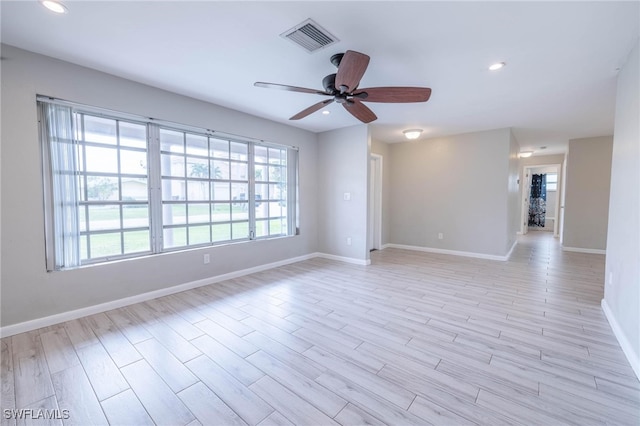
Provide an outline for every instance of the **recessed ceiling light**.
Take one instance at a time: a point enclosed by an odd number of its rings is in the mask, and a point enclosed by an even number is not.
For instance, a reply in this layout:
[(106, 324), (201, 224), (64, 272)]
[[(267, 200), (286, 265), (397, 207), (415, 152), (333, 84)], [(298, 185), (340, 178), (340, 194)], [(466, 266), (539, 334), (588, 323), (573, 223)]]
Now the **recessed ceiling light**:
[(57, 1), (49, 0), (41, 0), (41, 4), (48, 9), (56, 13), (61, 14), (67, 13), (68, 9), (61, 3)]
[(420, 136), (423, 130), (421, 129), (407, 129), (409, 130), (404, 130), (403, 132), (406, 138), (411, 140), (416, 139)]
[(330, 113), (330, 111), (326, 110), (322, 111), (322, 114), (325, 115), (329, 115)]
[(504, 62), (497, 62), (499, 63), (495, 63), (490, 66), (489, 65), (489, 70), (494, 71), (498, 70), (504, 67), (507, 64)]

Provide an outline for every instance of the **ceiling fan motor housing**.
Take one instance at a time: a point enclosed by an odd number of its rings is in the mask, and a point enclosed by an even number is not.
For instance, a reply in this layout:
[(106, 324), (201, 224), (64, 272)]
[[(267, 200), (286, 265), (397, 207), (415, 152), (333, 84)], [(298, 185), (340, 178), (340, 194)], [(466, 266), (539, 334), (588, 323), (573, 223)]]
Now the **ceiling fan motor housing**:
[(339, 67), (341, 61), (344, 55), (344, 53), (338, 53), (331, 56), (330, 61), (334, 66)]
[(337, 91), (335, 85), (336, 74), (334, 73), (335, 74), (330, 74), (323, 78), (322, 83), (323, 86), (325, 90), (328, 94), (335, 94)]

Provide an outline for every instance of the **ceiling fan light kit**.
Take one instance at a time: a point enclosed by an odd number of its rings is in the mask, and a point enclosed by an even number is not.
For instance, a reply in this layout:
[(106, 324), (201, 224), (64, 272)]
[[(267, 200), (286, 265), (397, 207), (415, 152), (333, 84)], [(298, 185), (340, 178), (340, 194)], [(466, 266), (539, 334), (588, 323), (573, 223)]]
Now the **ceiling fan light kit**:
[(431, 94), (431, 89), (422, 87), (387, 87), (357, 88), (368, 66), (370, 59), (369, 55), (349, 50), (344, 53), (334, 54), (330, 59), (331, 63), (338, 68), (337, 73), (328, 75), (321, 81), (325, 91), (272, 83), (256, 82), (253, 86), (328, 96), (332, 98), (317, 103), (291, 117), (290, 120), (299, 120), (317, 111), (334, 102), (341, 104), (351, 114), (363, 123), (369, 123), (377, 119), (376, 114), (362, 102), (397, 103), (427, 102)]

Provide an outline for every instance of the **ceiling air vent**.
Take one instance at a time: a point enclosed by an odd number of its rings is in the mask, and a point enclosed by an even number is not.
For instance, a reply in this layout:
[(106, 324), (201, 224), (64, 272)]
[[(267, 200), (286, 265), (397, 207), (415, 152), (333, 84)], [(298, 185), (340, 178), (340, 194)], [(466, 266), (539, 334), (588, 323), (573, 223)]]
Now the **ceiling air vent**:
[(280, 35), (287, 39), (288, 39), (302, 47), (308, 52), (311, 53), (326, 47), (339, 41), (336, 37), (332, 35), (326, 30), (310, 19), (308, 19)]

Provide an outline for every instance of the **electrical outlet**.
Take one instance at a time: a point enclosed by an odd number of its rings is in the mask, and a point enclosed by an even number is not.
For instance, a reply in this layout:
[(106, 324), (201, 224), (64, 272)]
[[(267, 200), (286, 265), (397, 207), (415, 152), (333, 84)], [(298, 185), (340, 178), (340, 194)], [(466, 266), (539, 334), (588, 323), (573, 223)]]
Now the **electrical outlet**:
[(352, 239), (351, 237), (347, 237), (346, 240), (346, 244), (349, 246), (353, 245), (352, 244)]
[(203, 259), (203, 263), (205, 264), (209, 264), (210, 262), (210, 255), (208, 254), (204, 254)]
[(438, 238), (439, 240), (443, 240), (444, 236), (443, 237), (443, 233), (438, 233)]

